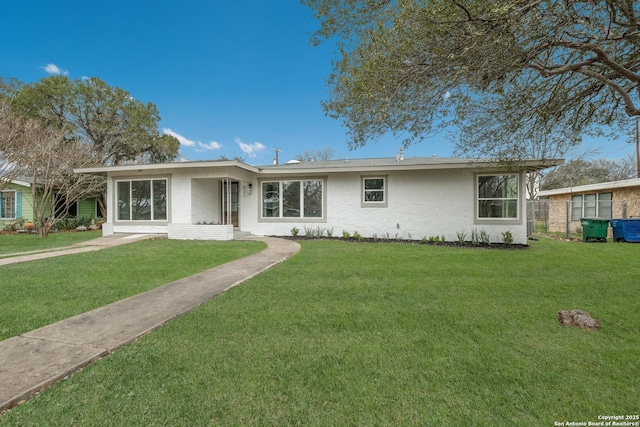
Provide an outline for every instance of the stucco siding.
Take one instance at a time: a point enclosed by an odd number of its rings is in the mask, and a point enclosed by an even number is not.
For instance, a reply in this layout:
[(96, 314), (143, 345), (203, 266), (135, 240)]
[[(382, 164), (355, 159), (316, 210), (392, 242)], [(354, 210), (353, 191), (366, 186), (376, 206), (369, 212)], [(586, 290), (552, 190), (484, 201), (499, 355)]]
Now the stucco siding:
[[(470, 171), (452, 170), (442, 171), (400, 171), (386, 173), (387, 181), (387, 204), (383, 207), (362, 207), (362, 177), (377, 175), (353, 173), (330, 174), (326, 179), (325, 186), (326, 208), (322, 222), (290, 219), (277, 221), (260, 219), (259, 189), (249, 196), (243, 197), (242, 230), (261, 235), (275, 235), (290, 236), (294, 226), (303, 235), (306, 228), (328, 230), (332, 230), (334, 236), (341, 236), (343, 231), (351, 233), (357, 232), (365, 237), (413, 239), (417, 240), (434, 236), (444, 236), (447, 241), (456, 241), (459, 233), (465, 233), (470, 240), (472, 230), (485, 230), (494, 242), (502, 242), (502, 232), (511, 231), (515, 243), (525, 244), (527, 239), (525, 221), (515, 224), (476, 224), (474, 220), (475, 187), (475, 175)], [(521, 196), (520, 219), (524, 216), (524, 200)], [(254, 189), (258, 188), (257, 183), (253, 183)]]
[(194, 224), (202, 223), (213, 224), (218, 224), (220, 221), (219, 207), (220, 193), (219, 188), (220, 186), (219, 179), (207, 178), (191, 179), (191, 217), (189, 223)]
[[(307, 171), (299, 175), (295, 172), (280, 174), (277, 170), (259, 173), (232, 167), (154, 170), (109, 174), (107, 194), (109, 202), (108, 222), (103, 225), (103, 234), (116, 233), (165, 233), (171, 238), (197, 239), (201, 238), (225, 240), (233, 238), (233, 226), (222, 226), (220, 183), (225, 180), (238, 181), (239, 230), (257, 235), (291, 236), (294, 226), (302, 236), (306, 229), (321, 229), (326, 236), (328, 229), (338, 238), (345, 231), (352, 235), (356, 232), (365, 237), (418, 240), (438, 236), (454, 242), (462, 232), (470, 241), (472, 230), (483, 231), (489, 234), (492, 242), (501, 242), (505, 231), (511, 231), (515, 243), (526, 244), (524, 175), (520, 173), (519, 218), (504, 220), (492, 218), (476, 220), (476, 168), (426, 169), (381, 169), (377, 172), (337, 171)], [(261, 218), (261, 182), (268, 181), (323, 180), (322, 218)], [(114, 191), (116, 180), (165, 177), (168, 181), (168, 217), (166, 221), (135, 222), (114, 220), (116, 203)], [(363, 202), (363, 177), (385, 177), (385, 201), (376, 205)]]

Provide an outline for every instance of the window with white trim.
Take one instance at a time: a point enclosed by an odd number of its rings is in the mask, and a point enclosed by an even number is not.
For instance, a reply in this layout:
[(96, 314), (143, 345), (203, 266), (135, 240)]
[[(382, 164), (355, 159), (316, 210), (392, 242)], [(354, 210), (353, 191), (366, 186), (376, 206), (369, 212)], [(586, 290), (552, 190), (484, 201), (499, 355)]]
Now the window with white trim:
[(477, 205), (477, 213), (478, 219), (518, 219), (519, 177), (516, 173), (509, 175), (477, 175), (478, 194)]
[(595, 217), (608, 219), (612, 219), (612, 195), (611, 191), (606, 193), (599, 193), (578, 195), (572, 196), (571, 217), (572, 220), (577, 221), (583, 218), (593, 218)]
[(261, 218), (283, 219), (302, 218), (323, 218), (323, 191), (324, 185), (322, 179), (314, 179), (311, 180), (265, 181), (261, 183)]
[(117, 181), (116, 185), (117, 215), (117, 220), (122, 221), (167, 221), (167, 179), (143, 179), (137, 180)]
[(17, 215), (16, 190), (10, 190), (6, 191), (0, 191), (0, 219), (16, 219)]
[(387, 176), (377, 176), (375, 177), (362, 177), (362, 202), (363, 206), (387, 206)]

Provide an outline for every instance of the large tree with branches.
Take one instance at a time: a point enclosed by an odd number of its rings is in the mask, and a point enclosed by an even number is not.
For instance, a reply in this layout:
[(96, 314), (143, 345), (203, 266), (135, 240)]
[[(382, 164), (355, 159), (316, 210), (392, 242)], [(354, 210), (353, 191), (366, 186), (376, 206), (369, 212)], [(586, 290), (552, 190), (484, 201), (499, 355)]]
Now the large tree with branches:
[(179, 149), (179, 142), (172, 136), (159, 134), (158, 125), (160, 118), (157, 107), (152, 103), (143, 103), (133, 98), (127, 90), (110, 86), (100, 79), (72, 80), (64, 76), (53, 76), (23, 86), (13, 96), (13, 110), (22, 115), (41, 121), (48, 126), (54, 127), (63, 131), (69, 140), (78, 140), (89, 147), (97, 159), (104, 165), (116, 165), (126, 161), (135, 161), (139, 163), (160, 163), (175, 159)]
[(40, 237), (46, 237), (54, 226), (61, 220), (65, 218), (70, 207), (81, 200), (103, 194), (105, 187), (104, 179), (94, 176), (73, 174), (73, 168), (94, 166), (98, 164), (89, 146), (76, 139), (68, 140), (63, 130), (45, 124), (40, 121), (9, 112), (0, 117), (0, 136), (4, 130), (10, 131), (9, 138), (0, 139), (0, 156), (5, 164), (9, 165), (4, 172), (6, 176), (28, 181), (31, 187), (34, 218)]
[(629, 117), (640, 117), (640, 2), (632, 0), (426, 0), (304, 0), (322, 25), (313, 38), (314, 43), (337, 37), (340, 55), (328, 80), (332, 92), (323, 107), (330, 116), (342, 118), (349, 132), (349, 144), (353, 149), (390, 132), (402, 137), (405, 144), (418, 141), (453, 122), (457, 125), (460, 151), (471, 153), (487, 153), (498, 156), (523, 156), (518, 146), (525, 139), (546, 135), (557, 143), (573, 146), (585, 135), (613, 134), (630, 125)]
[(52, 76), (26, 85), (11, 79), (0, 79), (0, 186), (18, 176), (27, 177), (34, 191), (34, 207), (40, 232), (45, 236), (57, 221), (63, 218), (69, 206), (84, 198), (95, 197), (104, 211), (104, 179), (73, 176), (73, 167), (116, 165), (124, 162), (159, 163), (175, 159), (178, 153), (179, 143), (173, 136), (159, 134), (158, 125), (160, 117), (156, 106), (150, 102), (145, 104), (135, 99), (125, 90), (110, 86), (98, 78), (72, 80), (64, 76)]

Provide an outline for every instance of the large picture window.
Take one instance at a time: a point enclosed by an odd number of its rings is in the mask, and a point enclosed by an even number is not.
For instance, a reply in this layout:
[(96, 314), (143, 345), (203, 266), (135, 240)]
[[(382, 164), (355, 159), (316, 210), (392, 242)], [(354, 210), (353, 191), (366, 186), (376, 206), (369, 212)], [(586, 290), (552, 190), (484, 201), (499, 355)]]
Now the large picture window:
[(477, 213), (479, 219), (518, 219), (518, 211), (519, 179), (518, 175), (481, 175), (477, 176), (478, 188)]
[(316, 180), (307, 180), (267, 181), (261, 183), (262, 203), (261, 213), (262, 218), (323, 218), (323, 180), (318, 179)]
[(118, 181), (116, 186), (117, 196), (117, 219), (121, 221), (154, 221), (167, 220), (167, 179), (150, 179), (143, 180)]

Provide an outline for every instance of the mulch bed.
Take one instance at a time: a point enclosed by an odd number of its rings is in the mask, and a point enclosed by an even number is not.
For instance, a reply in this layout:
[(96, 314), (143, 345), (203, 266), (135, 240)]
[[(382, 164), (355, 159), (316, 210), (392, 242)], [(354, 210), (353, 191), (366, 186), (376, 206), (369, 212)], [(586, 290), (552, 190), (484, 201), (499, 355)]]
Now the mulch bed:
[(378, 243), (410, 244), (436, 246), (449, 247), (469, 248), (474, 249), (491, 249), (514, 250), (530, 249), (530, 245), (495, 243), (488, 244), (480, 243), (474, 243), (470, 241), (460, 242), (456, 241), (436, 242), (417, 240), (370, 238), (353, 238), (347, 239), (340, 237), (324, 237), (314, 238), (302, 236), (272, 236), (296, 241), (323, 240), (338, 240), (356, 244), (361, 243), (377, 244)]

